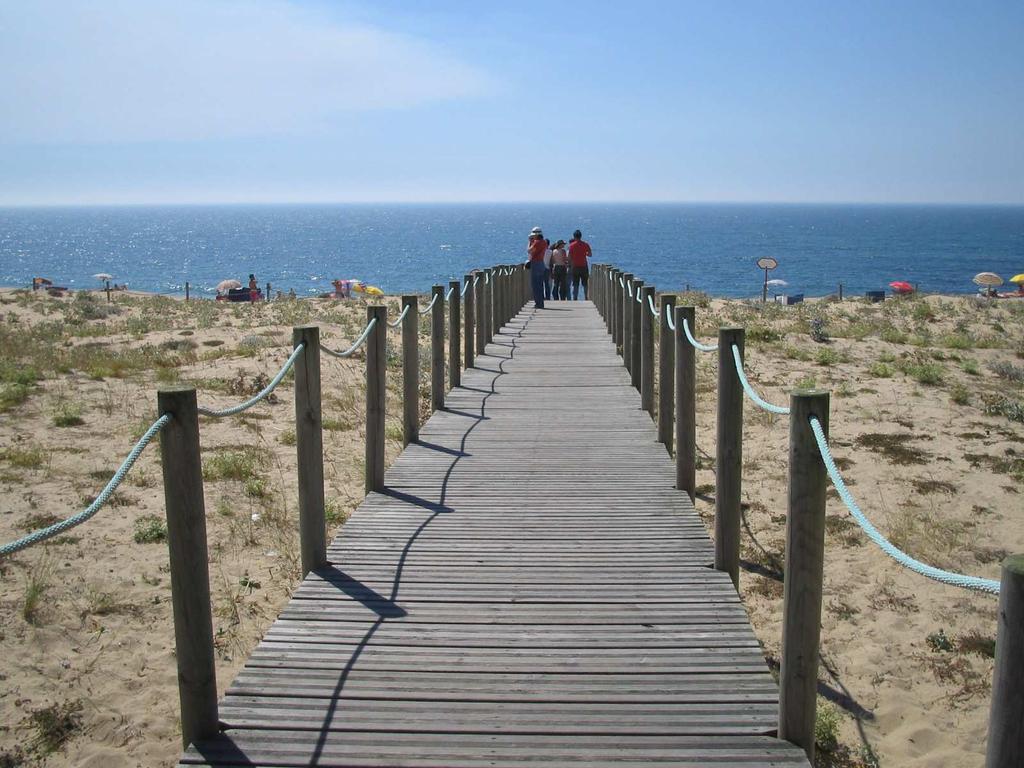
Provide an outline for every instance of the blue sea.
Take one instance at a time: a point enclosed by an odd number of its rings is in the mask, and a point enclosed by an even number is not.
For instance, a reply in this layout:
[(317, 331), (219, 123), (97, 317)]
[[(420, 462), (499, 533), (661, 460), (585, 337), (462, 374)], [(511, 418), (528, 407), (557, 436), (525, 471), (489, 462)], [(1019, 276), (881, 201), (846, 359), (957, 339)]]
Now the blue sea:
[(762, 256), (773, 256), (780, 265), (770, 276), (788, 283), (777, 291), (819, 296), (833, 292), (841, 282), (847, 295), (885, 288), (893, 280), (907, 280), (926, 292), (974, 293), (971, 277), (979, 271), (993, 271), (1006, 278), (1024, 271), (1024, 206), (656, 204), (349, 204), (343, 205), (293, 205), (24, 208), (0, 208), (0, 285), (27, 286), (36, 275), (73, 288), (97, 287), (93, 274), (107, 272), (133, 289), (178, 294), (189, 281), (194, 295), (213, 294), (215, 284), (228, 277), (245, 281), (249, 273), (279, 289), (307, 295), (328, 291), (334, 278), (357, 278), (394, 293), (428, 290), (431, 285), (460, 277), (473, 268), (522, 260), (529, 228), (540, 225), (550, 239), (566, 238), (578, 227), (593, 247), (595, 262), (613, 263), (666, 291), (688, 286), (721, 296), (740, 297), (758, 295), (764, 275), (754, 264)]

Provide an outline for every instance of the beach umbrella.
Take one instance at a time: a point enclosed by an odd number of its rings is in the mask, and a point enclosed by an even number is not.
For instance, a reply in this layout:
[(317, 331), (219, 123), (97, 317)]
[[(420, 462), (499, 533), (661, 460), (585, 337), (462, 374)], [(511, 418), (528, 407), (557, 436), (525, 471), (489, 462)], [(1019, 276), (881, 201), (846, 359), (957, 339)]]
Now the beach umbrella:
[(226, 279), (217, 284), (216, 288), (217, 292), (222, 293), (232, 289), (238, 289), (242, 287), (242, 285), (238, 280), (230, 279)]
[(93, 275), (94, 278), (103, 281), (109, 281), (114, 279), (114, 276), (108, 273), (98, 273)]
[(982, 272), (975, 275), (972, 281), (979, 286), (993, 287), (1001, 285), (1005, 281), (998, 275), (991, 272)]
[(902, 294), (906, 294), (913, 293), (914, 287), (909, 282), (903, 281), (892, 281), (889, 285), (895, 293)]
[(789, 284), (785, 280), (779, 279), (772, 279), (767, 281), (768, 286), (786, 286)]
[(1022, 273), (1014, 276), (1009, 279), (1009, 282), (1020, 285), (1024, 283), (1024, 273)]

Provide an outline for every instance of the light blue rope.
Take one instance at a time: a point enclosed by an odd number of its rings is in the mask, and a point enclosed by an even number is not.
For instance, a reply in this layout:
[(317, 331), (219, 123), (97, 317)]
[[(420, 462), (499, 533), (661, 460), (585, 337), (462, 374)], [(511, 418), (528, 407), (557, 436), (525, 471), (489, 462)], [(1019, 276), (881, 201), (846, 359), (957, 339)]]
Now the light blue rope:
[(470, 280), (471, 281), (466, 281), (460, 293), (460, 296), (465, 296), (466, 292), (471, 285), (472, 285), (472, 281)]
[(671, 311), (672, 307), (666, 304), (664, 308), (665, 312), (666, 318), (669, 328), (673, 331), (676, 331), (676, 327), (674, 323), (673, 317), (673, 313)]
[(240, 413), (252, 407), (268, 396), (277, 387), (294, 364), (304, 348), (304, 343), (294, 348), (292, 353), (281, 369), (263, 390), (248, 400), (234, 406), (221, 410), (215, 410), (201, 406), (197, 409), (199, 414), (215, 418), (222, 418)]
[(655, 307), (653, 303), (652, 296), (649, 294), (647, 297), (647, 302), (651, 313), (654, 318), (658, 318), (659, 314)]
[(440, 294), (434, 294), (432, 299), (430, 303), (423, 309), (418, 311), (419, 315), (424, 315), (428, 313), (432, 309), (436, 302)]
[(696, 340), (689, 329), (688, 320), (684, 318), (683, 323), (683, 329), (686, 337), (691, 345), (697, 349), (704, 352), (711, 352), (718, 349), (718, 345), (704, 345)]
[(625, 283), (622, 277), (621, 276), (618, 280), (619, 283), (621, 288), (625, 288)]
[(455, 288), (450, 286), (445, 296), (445, 301), (449, 300)]
[(943, 583), (993, 594), (1000, 594), (1000, 581), (962, 575), (939, 569), (922, 563), (903, 552), (884, 537), (869, 521), (856, 503), (840, 475), (832, 456), (820, 422), (816, 417), (811, 416), (809, 421), (828, 474), (840, 497), (849, 511), (870, 539), (888, 555), (902, 565), (919, 574)]
[(366, 327), (350, 348), (342, 352), (337, 352), (326, 347), (321, 344), (321, 350), (330, 356), (337, 358), (347, 358), (356, 352), (362, 345), (365, 342), (377, 321), (377, 318), (372, 318), (368, 323)]
[(734, 344), (732, 346), (732, 352), (737, 374), (743, 388), (750, 399), (761, 408), (769, 412), (781, 415), (785, 415), (790, 413), (790, 409), (786, 407), (774, 405), (762, 399), (752, 387), (746, 377), (743, 367), (738, 346)]
[(412, 305), (408, 303), (403, 309), (399, 316), (395, 320), (394, 322), (388, 321), (388, 326), (394, 328), (398, 327), (407, 315), (409, 310)]
[(84, 510), (64, 520), (29, 534), (13, 542), (0, 546), (0, 557), (8, 556), (28, 547), (58, 535), (86, 521), (96, 514), (115, 492), (142, 452), (171, 419), (171, 414), (164, 414), (151, 425), (131, 450), (124, 461), (94, 501)]

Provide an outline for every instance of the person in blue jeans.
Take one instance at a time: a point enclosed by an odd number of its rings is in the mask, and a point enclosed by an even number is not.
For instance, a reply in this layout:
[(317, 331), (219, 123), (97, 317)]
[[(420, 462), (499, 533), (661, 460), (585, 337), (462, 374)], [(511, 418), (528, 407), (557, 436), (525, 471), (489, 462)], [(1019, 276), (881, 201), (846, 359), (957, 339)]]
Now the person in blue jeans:
[(529, 236), (527, 251), (531, 285), (536, 309), (544, 309), (546, 279), (544, 257), (547, 250), (547, 245), (540, 227), (534, 227)]

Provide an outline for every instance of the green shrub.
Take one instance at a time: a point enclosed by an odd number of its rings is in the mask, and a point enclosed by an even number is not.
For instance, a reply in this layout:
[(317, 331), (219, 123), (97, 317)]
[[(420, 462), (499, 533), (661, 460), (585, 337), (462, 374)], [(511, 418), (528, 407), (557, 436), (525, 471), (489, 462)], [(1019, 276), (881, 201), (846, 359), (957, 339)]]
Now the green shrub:
[(841, 360), (841, 356), (833, 348), (825, 347), (818, 351), (815, 357), (815, 360), (818, 365), (829, 367), (837, 363)]
[(155, 515), (150, 514), (141, 516), (135, 521), (133, 538), (136, 543), (154, 543), (162, 541), (166, 539), (167, 531), (166, 525), (163, 519)]
[(981, 375), (977, 362), (973, 360), (964, 360), (961, 364), (961, 369), (966, 373), (973, 376)]
[(961, 405), (967, 405), (970, 401), (970, 393), (968, 389), (965, 385), (958, 383), (954, 383), (950, 389), (950, 395), (952, 402)]
[(820, 701), (816, 710), (815, 727), (815, 742), (818, 748), (825, 752), (830, 752), (836, 749), (838, 742), (840, 718), (836, 710), (831, 704)]
[(76, 403), (65, 402), (59, 404), (54, 412), (53, 419), (53, 424), (58, 427), (66, 427), (79, 426), (85, 423), (82, 414), (83, 410), (81, 406)]
[(883, 362), (876, 362), (871, 364), (868, 370), (869, 374), (877, 378), (888, 378), (892, 376), (893, 372), (890, 366)]

